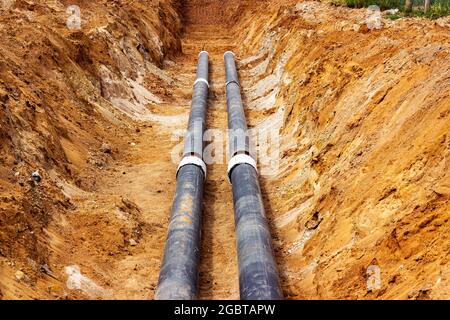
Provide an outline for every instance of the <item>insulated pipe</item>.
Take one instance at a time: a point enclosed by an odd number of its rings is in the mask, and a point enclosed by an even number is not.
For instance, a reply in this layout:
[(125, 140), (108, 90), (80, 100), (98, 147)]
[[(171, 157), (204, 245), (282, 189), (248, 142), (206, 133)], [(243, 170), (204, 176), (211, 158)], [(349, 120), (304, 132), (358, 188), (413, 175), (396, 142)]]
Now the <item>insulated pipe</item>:
[(155, 296), (156, 300), (189, 300), (196, 299), (198, 294), (198, 266), (200, 254), (201, 223), (202, 209), (203, 185), (206, 178), (206, 166), (203, 160), (203, 136), (205, 128), (205, 123), (209, 83), (208, 82), (208, 74), (209, 60), (207, 51), (202, 51), (199, 55), (197, 78), (194, 84), (193, 94), (187, 134), (185, 138), (183, 157), (178, 167), (176, 192), (174, 197), (162, 265), (161, 266), (158, 284)]
[(270, 233), (265, 214), (258, 177), (256, 162), (250, 154), (246, 122), (234, 57), (234, 53), (227, 51), (224, 56), (226, 75), (226, 85), (228, 116), (228, 124), (230, 131), (230, 160), (228, 166), (228, 176), (232, 185), (235, 221), (236, 227), (239, 274), (240, 296), (242, 300), (278, 300), (283, 299), (276, 263), (274, 259)]

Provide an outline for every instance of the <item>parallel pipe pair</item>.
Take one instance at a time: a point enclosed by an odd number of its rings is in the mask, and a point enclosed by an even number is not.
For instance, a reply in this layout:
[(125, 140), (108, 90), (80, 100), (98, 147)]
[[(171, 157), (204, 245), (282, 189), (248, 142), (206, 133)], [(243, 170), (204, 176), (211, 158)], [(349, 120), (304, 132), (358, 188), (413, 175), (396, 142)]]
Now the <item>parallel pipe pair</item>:
[[(229, 51), (224, 54), (225, 63), (228, 121), (231, 158), (228, 165), (228, 176), (232, 185), (235, 220), (237, 235), (237, 244), (239, 271), (240, 297), (244, 300), (266, 300), (283, 298), (271, 242), (271, 237), (267, 223), (258, 178), (256, 160), (251, 156), (247, 128), (236, 67), (233, 53)], [(155, 299), (164, 300), (183, 300), (196, 299), (198, 295), (198, 266), (200, 249), (203, 182), (206, 177), (206, 166), (203, 160), (203, 134), (205, 130), (205, 121), (208, 91), (208, 54), (203, 50), (199, 56), (197, 79), (194, 84), (194, 91), (187, 135), (185, 139), (184, 157), (180, 163), (177, 175), (177, 186), (162, 265)]]

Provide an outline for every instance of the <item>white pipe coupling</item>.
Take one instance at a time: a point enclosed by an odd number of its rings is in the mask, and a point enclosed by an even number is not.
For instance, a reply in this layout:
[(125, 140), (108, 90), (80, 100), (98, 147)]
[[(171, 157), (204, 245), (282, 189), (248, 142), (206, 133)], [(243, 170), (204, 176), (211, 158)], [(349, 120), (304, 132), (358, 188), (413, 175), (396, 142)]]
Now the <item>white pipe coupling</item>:
[(201, 82), (205, 83), (208, 87), (208, 88), (210, 87), (209, 83), (206, 79), (202, 78), (198, 78), (194, 83), (194, 87), (197, 83)]
[(177, 171), (177, 175), (178, 177), (178, 173), (181, 168), (187, 165), (194, 165), (198, 167), (200, 167), (203, 172), (204, 176), (204, 178), (206, 181), (207, 169), (205, 162), (200, 158), (196, 156), (187, 156), (183, 158), (179, 164)]
[(242, 164), (246, 164), (250, 165), (258, 172), (256, 160), (250, 156), (246, 154), (238, 154), (231, 158), (228, 163), (228, 169), (227, 173), (230, 184), (231, 182), (231, 173), (234, 168), (238, 165)]

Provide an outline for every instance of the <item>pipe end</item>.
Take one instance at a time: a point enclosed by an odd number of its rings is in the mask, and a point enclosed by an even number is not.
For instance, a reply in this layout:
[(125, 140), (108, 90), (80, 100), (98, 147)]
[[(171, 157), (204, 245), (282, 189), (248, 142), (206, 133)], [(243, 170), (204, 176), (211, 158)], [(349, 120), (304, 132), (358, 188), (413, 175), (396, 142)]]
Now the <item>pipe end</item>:
[(229, 54), (231, 54), (234, 58), (235, 56), (234, 52), (230, 51), (226, 51), (224, 54), (224, 59), (226, 55)]
[(203, 50), (201, 51), (200, 52), (198, 56), (200, 57), (202, 54), (206, 54), (209, 58), (209, 53), (207, 51)]

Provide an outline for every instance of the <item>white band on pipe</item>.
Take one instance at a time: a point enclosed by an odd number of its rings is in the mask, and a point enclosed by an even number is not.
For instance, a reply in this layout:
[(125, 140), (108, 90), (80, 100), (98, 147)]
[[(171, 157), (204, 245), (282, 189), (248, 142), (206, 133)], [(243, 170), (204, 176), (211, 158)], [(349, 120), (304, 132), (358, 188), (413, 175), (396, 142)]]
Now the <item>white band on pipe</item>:
[(201, 82), (205, 83), (208, 87), (209, 89), (209, 83), (206, 79), (202, 78), (198, 78), (194, 83), (194, 87), (197, 83)]
[(258, 173), (257, 165), (256, 161), (250, 156), (246, 154), (238, 154), (231, 158), (229, 162), (228, 163), (228, 169), (227, 174), (230, 182), (231, 184), (231, 172), (234, 168), (235, 167), (240, 164), (247, 164), (251, 165)]
[(200, 167), (203, 172), (204, 176), (204, 178), (206, 181), (207, 169), (205, 162), (200, 158), (196, 156), (187, 156), (183, 158), (179, 164), (177, 171), (177, 177), (179, 171), (183, 166), (190, 165), (195, 165), (199, 167)]
[(206, 53), (209, 57), (209, 53), (207, 51), (203, 50), (204, 51), (200, 51), (199, 55), (198, 55), (199, 57), (202, 53)]

